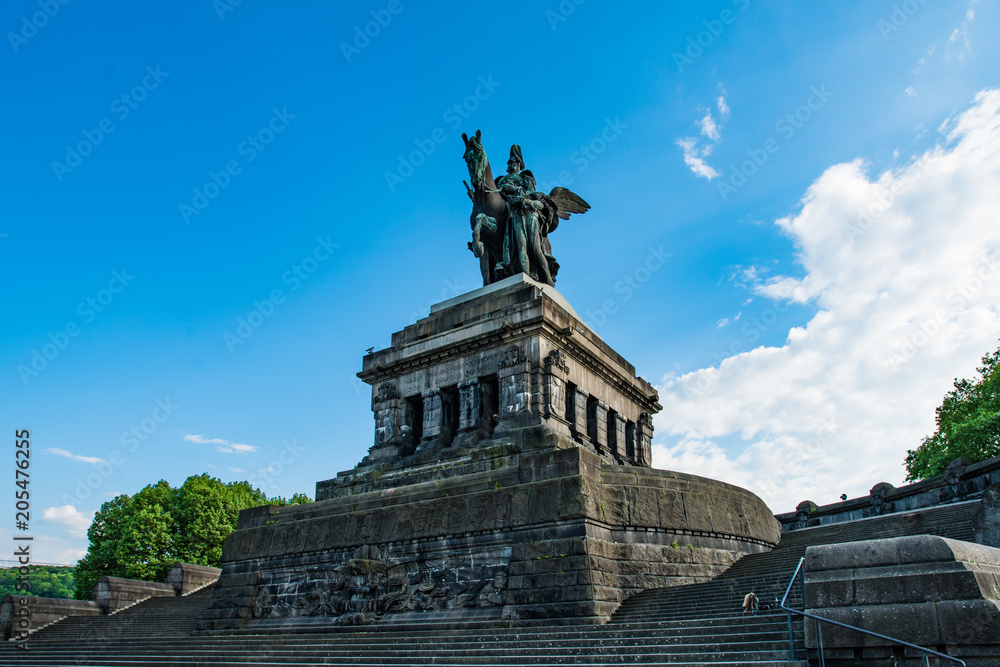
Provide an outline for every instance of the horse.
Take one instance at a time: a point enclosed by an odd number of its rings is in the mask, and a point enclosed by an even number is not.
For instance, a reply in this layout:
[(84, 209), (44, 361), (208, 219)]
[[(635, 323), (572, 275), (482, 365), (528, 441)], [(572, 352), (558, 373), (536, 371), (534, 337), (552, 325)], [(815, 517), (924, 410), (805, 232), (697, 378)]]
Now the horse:
[(507, 202), (497, 189), (488, 159), (481, 142), (481, 131), (477, 129), (475, 137), (470, 138), (463, 132), (462, 137), (466, 147), (464, 155), (473, 187), (466, 186), (473, 205), (470, 222), (472, 228), (473, 240), (468, 245), (473, 254), (480, 259), (480, 267), (485, 286), (500, 280), (495, 273), (496, 265), (502, 261), (504, 237), (508, 215)]

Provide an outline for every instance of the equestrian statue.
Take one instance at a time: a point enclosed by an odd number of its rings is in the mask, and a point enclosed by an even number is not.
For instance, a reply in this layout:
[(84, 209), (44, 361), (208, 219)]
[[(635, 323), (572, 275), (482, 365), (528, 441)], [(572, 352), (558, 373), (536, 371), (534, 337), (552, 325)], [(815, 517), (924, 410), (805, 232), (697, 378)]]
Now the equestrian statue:
[(584, 214), (591, 206), (568, 188), (556, 187), (547, 195), (536, 190), (536, 182), (532, 172), (526, 169), (520, 146), (512, 145), (505, 175), (494, 179), (489, 162), (481, 142), (481, 133), (478, 129), (474, 137), (462, 136), (466, 146), (464, 156), (473, 186), (464, 181), (468, 195), (474, 204), (470, 218), (473, 240), (467, 245), (479, 260), (484, 286), (522, 272), (542, 283), (554, 285), (559, 266), (552, 254), (548, 234), (555, 230), (560, 220), (567, 220), (572, 213)]

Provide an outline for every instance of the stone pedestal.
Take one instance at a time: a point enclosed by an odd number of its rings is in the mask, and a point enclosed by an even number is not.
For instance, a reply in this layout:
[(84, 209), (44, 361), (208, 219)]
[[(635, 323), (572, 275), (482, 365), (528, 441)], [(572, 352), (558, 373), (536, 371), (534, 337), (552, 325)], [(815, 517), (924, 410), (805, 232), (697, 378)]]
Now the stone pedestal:
[(375, 441), (359, 467), (317, 483), (316, 502), (302, 506), (264, 507), (244, 511), (223, 552), (223, 571), (201, 631), (307, 630), (346, 625), (404, 626), (415, 621), (435, 620), (457, 627), (473, 622), (528, 623), (535, 621), (604, 622), (625, 597), (647, 588), (702, 581), (717, 575), (742, 555), (772, 548), (779, 538), (778, 524), (762, 501), (744, 489), (695, 476), (651, 469), (652, 415), (660, 409), (655, 389), (635, 374), (634, 368), (584, 325), (557, 291), (519, 275), (433, 307), (429, 316), (393, 335), (391, 347), (366, 356), (360, 377), (372, 386)]
[[(450, 447), (471, 447), (488, 438), (531, 425), (543, 425), (599, 454), (608, 463), (647, 466), (651, 464), (652, 415), (660, 410), (656, 389), (635, 374), (635, 369), (580, 321), (571, 307), (556, 290), (521, 274), (432, 307), (429, 316), (393, 335), (391, 347), (365, 356), (361, 378), (373, 387), (373, 412), (376, 424), (374, 443), (362, 466), (402, 461), (409, 463), (435, 458)], [(609, 444), (609, 434), (615, 434), (615, 448)]]

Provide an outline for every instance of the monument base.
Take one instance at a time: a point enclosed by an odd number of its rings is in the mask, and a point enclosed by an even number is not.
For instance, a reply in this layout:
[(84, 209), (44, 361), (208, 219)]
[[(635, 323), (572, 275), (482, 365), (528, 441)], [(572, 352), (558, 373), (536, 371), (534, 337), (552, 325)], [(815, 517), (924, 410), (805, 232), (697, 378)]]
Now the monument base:
[(656, 389), (636, 374), (634, 368), (588, 328), (558, 292), (521, 274), (431, 307), (429, 316), (393, 335), (391, 347), (366, 355), (360, 377), (373, 387), (374, 444), (357, 468), (316, 484), (316, 502), (303, 506), (265, 507), (244, 511), (223, 552), (223, 571), (202, 627), (204, 631), (312, 629), (348, 625), (406, 625), (418, 618), (456, 625), (488, 621), (525, 623), (537, 619), (604, 622), (624, 598), (643, 589), (702, 581), (717, 575), (742, 555), (772, 548), (779, 540), (778, 523), (761, 500), (743, 489), (695, 476), (651, 469), (652, 416), (660, 409)]
[(623, 599), (643, 589), (698, 582), (717, 576), (742, 555), (771, 549), (779, 539), (778, 524), (762, 501), (743, 489), (712, 480), (669, 471), (603, 464), (599, 456), (561, 435), (535, 425), (479, 444), (473, 449), (455, 452), (450, 459), (381, 474), (376, 466), (338, 477), (337, 497), (304, 505), (262, 507), (241, 512), (239, 526), (226, 543), (223, 570), (201, 631), (265, 631), (312, 630), (345, 625), (405, 625), (419, 618), (459, 626), (481, 621), (526, 622), (537, 619), (603, 623)]

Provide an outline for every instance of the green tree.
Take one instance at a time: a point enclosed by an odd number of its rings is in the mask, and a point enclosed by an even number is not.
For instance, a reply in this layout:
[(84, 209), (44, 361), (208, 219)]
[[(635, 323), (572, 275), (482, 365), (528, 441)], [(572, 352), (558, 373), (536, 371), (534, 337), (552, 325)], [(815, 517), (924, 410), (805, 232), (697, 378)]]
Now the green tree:
[(175, 516), (182, 529), (178, 535), (177, 560), (202, 565), (216, 565), (220, 562), (224, 540), (236, 527), (238, 515), (241, 510), (268, 504), (285, 504), (283, 499), (268, 500), (264, 493), (250, 486), (248, 482), (224, 484), (218, 479), (204, 475), (189, 477), (178, 491)]
[(18, 568), (6, 568), (0, 569), (0, 597), (7, 595), (26, 595), (51, 598), (72, 598), (75, 590), (74, 568), (59, 566), (32, 566), (27, 578), (29, 588), (26, 592), (16, 588), (18, 579), (21, 575)]
[[(164, 480), (146, 487), (133, 496), (121, 495), (102, 505), (88, 531), (90, 543), (87, 553), (76, 566), (76, 598), (87, 599), (96, 582), (103, 576), (114, 576), (161, 582), (171, 566), (178, 561), (218, 567), (225, 540), (235, 528), (241, 510), (268, 504), (284, 505), (289, 502), (279, 497), (269, 499), (264, 493), (245, 482), (224, 483), (206, 474), (188, 478), (180, 488), (174, 489)], [(292, 502), (311, 502), (305, 494), (294, 494)]]
[(976, 380), (956, 379), (953, 390), (946, 395), (940, 407), (936, 411), (936, 431), (930, 436), (923, 439), (921, 445), (915, 450), (908, 450), (905, 462), (908, 482), (924, 479), (944, 473), (948, 464), (956, 458), (965, 457), (977, 462), (1000, 455), (1000, 349), (982, 357), (982, 366), (977, 368), (979, 376)]

